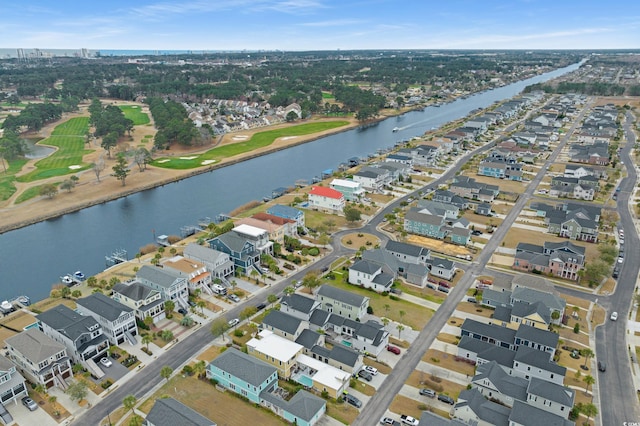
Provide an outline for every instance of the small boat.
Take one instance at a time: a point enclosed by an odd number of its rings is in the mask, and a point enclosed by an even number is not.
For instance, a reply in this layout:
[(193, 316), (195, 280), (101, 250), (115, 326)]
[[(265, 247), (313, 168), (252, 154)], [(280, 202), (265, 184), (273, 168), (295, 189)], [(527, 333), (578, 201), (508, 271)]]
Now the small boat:
[(398, 127), (394, 127), (392, 130), (392, 132), (397, 132), (401, 129)]
[(74, 278), (80, 281), (84, 281), (85, 280), (85, 276), (83, 272), (79, 271), (77, 271), (73, 274), (74, 276)]
[(0, 303), (0, 311), (3, 313), (7, 314), (13, 311), (14, 310), (13, 306), (9, 301), (5, 300)]
[(61, 277), (60, 278), (63, 284), (68, 285), (70, 285), (74, 283), (74, 280), (72, 276), (70, 275), (66, 275)]

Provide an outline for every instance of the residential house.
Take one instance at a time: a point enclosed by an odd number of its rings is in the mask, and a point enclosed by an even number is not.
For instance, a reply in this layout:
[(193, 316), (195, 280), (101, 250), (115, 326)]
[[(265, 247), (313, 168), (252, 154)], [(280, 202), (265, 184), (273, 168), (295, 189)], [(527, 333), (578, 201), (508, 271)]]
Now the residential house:
[(568, 419), (569, 414), (574, 404), (576, 391), (569, 387), (550, 382), (534, 377), (529, 380), (527, 391), (527, 396), (526, 403), (532, 406), (557, 415), (565, 419)]
[(228, 276), (233, 276), (235, 269), (234, 263), (228, 254), (208, 247), (193, 243), (189, 243), (185, 248), (183, 252), (183, 256), (188, 259), (192, 259), (202, 263), (206, 266), (207, 270), (212, 274), (212, 281), (218, 280), (225, 280)]
[(299, 318), (277, 310), (272, 310), (264, 317), (260, 325), (260, 329), (264, 330), (268, 330), (280, 336), (292, 341), (295, 341), (306, 327), (305, 322)]
[(218, 236), (208, 242), (211, 248), (228, 254), (234, 263), (236, 268), (240, 268), (247, 273), (253, 268), (259, 273), (263, 273), (259, 266), (260, 262), (260, 256), (263, 254), (273, 255), (273, 243), (269, 240), (267, 231), (248, 225), (241, 225), (236, 227), (231, 231)]
[(592, 176), (601, 179), (607, 179), (608, 175), (606, 169), (602, 167), (590, 167), (572, 164), (566, 164), (564, 172), (564, 177), (573, 178), (580, 178), (588, 176)]
[(457, 207), (461, 210), (465, 210), (469, 207), (469, 203), (467, 200), (451, 191), (438, 189), (434, 191), (432, 199), (433, 201), (438, 202), (445, 203), (453, 205)]
[(142, 426), (173, 426), (177, 425), (184, 426), (216, 426), (216, 423), (208, 419), (189, 407), (172, 398), (157, 398), (150, 411), (146, 416)]
[(499, 193), (499, 187), (496, 185), (492, 185), (476, 182), (474, 178), (463, 176), (457, 176), (450, 185), (448, 190), (461, 197), (484, 202), (491, 203)]
[(563, 385), (565, 374), (566, 376), (566, 368), (555, 363), (543, 356), (540, 356), (541, 351), (525, 346), (517, 346), (511, 375), (522, 377), (528, 380), (534, 376), (543, 380), (555, 383), (559, 385)]
[(608, 151), (609, 147), (609, 142), (596, 142), (592, 144), (586, 145), (572, 144), (568, 152), (571, 162), (584, 163), (594, 165), (607, 166), (610, 161), (610, 156)]
[(163, 302), (170, 301), (185, 309), (189, 309), (188, 302), (188, 288), (187, 279), (177, 274), (161, 268), (147, 265), (143, 265), (138, 271), (136, 275), (138, 281), (151, 289), (160, 292)]
[(377, 292), (389, 292), (392, 286), (394, 279), (394, 274), (383, 264), (362, 259), (349, 266), (349, 273), (348, 282), (362, 287), (372, 289)]
[(348, 201), (358, 201), (363, 195), (364, 197), (365, 192), (360, 183), (352, 180), (342, 179), (333, 179), (330, 184), (330, 188), (335, 190), (339, 192), (343, 195), (344, 199)]
[(487, 203), (479, 203), (476, 207), (475, 212), (476, 214), (486, 216), (492, 216), (492, 208), (491, 204)]
[(410, 155), (394, 154), (390, 154), (385, 157), (385, 162), (394, 162), (411, 166), (413, 161), (412, 162), (412, 158)]
[(479, 426), (509, 426), (509, 419), (510, 409), (500, 404), (488, 400), (476, 389), (465, 389), (460, 394), (453, 410), (453, 417), (462, 421), (467, 424), (471, 424)]
[[(65, 345), (52, 339), (36, 328), (30, 328), (18, 334), (4, 339), (7, 351), (7, 357), (17, 366), (20, 371), (28, 380), (37, 385), (42, 385), (47, 389), (59, 385), (64, 391), (67, 387), (66, 379), (73, 376), (70, 360)], [(4, 358), (0, 356), (0, 364)], [(0, 366), (0, 371), (4, 369)]]
[(297, 382), (314, 389), (319, 393), (325, 392), (332, 398), (340, 398), (349, 387), (351, 376), (349, 372), (341, 370), (329, 364), (300, 353), (295, 360), (297, 364), (292, 379)]
[(281, 307), (280, 311), (304, 321), (309, 321), (310, 318), (314, 310), (320, 307), (320, 303), (316, 300), (297, 293), (283, 296), (280, 302)]
[(344, 195), (335, 189), (317, 186), (313, 186), (308, 195), (308, 199), (310, 208), (326, 212), (337, 213), (342, 213), (346, 204)]
[(165, 318), (164, 302), (160, 292), (149, 287), (136, 280), (128, 283), (118, 283), (112, 289), (113, 293), (112, 298), (122, 304), (134, 309), (136, 318), (141, 321), (144, 321), (146, 317), (151, 317), (154, 324)]
[(404, 230), (409, 233), (426, 236), (431, 238), (443, 240), (447, 236), (445, 228), (446, 226), (446, 221), (444, 217), (422, 212), (417, 208), (412, 208), (406, 212), (404, 219)]
[(265, 362), (277, 368), (279, 377), (287, 380), (291, 379), (292, 371), (296, 366), (296, 357), (303, 352), (303, 346), (289, 339), (282, 337), (267, 329), (263, 329), (258, 335), (247, 342), (247, 353), (252, 356)]
[(305, 228), (305, 216), (303, 211), (289, 206), (277, 204), (268, 208), (266, 212), (271, 215), (277, 216), (282, 218), (287, 219), (295, 220), (298, 227)]
[[(288, 219), (280, 217), (263, 212), (259, 212), (250, 217), (264, 222), (282, 227), (283, 229), (284, 236), (294, 237), (298, 237), (298, 222), (292, 219)], [(274, 239), (275, 242), (280, 240)]]
[(361, 184), (361, 187), (372, 192), (381, 192), (384, 186), (391, 182), (391, 176), (388, 169), (379, 167), (363, 167), (353, 175), (353, 181)]
[(385, 250), (393, 255), (403, 262), (414, 264), (425, 264), (430, 258), (430, 250), (426, 248), (408, 243), (391, 240), (388, 240), (385, 246)]
[(471, 380), (471, 386), (487, 399), (491, 399), (500, 403), (508, 407), (512, 407), (516, 400), (523, 401), (527, 399), (527, 388), (530, 382), (526, 379), (509, 375), (495, 360), (487, 363), (479, 365), (474, 376)]
[(331, 286), (325, 284), (320, 287), (316, 294), (316, 300), (321, 302), (321, 308), (329, 312), (343, 316), (350, 319), (361, 320), (369, 306), (369, 298)]
[(267, 407), (286, 420), (301, 426), (312, 426), (317, 423), (326, 411), (326, 403), (322, 399), (302, 390), (287, 402), (278, 395), (278, 377), (276, 368), (231, 347), (215, 359), (207, 367), (207, 378), (216, 380), (219, 385), (243, 396), (251, 402)]
[(426, 262), (430, 269), (430, 275), (442, 278), (451, 281), (455, 274), (455, 266), (454, 262), (447, 259), (434, 256)]
[(131, 307), (125, 305), (101, 293), (94, 293), (86, 297), (77, 299), (77, 306), (76, 311), (83, 315), (91, 316), (97, 320), (106, 336), (109, 340), (111, 345), (119, 346), (127, 341), (132, 344), (136, 344), (136, 340), (134, 336), (138, 335), (138, 331), (134, 311)]
[(567, 419), (545, 410), (541, 409), (522, 401), (516, 401), (513, 406), (509, 417), (509, 426), (532, 426), (532, 418), (535, 422), (535, 425), (542, 425), (575, 426), (575, 423)]
[(427, 213), (434, 215), (442, 216), (449, 220), (455, 220), (459, 217), (460, 213), (460, 209), (457, 205), (452, 204), (429, 200), (420, 199), (417, 203), (417, 207), (420, 212)]
[(585, 260), (585, 247), (575, 245), (568, 241), (559, 243), (547, 242), (542, 246), (526, 243), (519, 243), (516, 249), (516, 253), (512, 267), (514, 269), (527, 272), (538, 271), (541, 273), (576, 281), (579, 277), (578, 272), (583, 269)]
[(62, 343), (66, 347), (68, 355), (72, 358), (74, 362), (79, 363), (88, 368), (91, 374), (99, 378), (103, 377), (104, 373), (98, 367), (96, 362), (107, 354), (109, 343), (108, 337), (104, 334), (99, 322), (91, 316), (84, 316), (61, 304), (36, 316), (39, 329), (46, 335), (56, 341)]
[(16, 370), (16, 366), (8, 359), (0, 354), (0, 420), (7, 424), (12, 424), (13, 420), (11, 416), (6, 410), (4, 406), (5, 405), (12, 402), (17, 403), (17, 400), (29, 395), (26, 386), (25, 379)]
[(407, 176), (411, 173), (411, 168), (409, 164), (402, 163), (400, 162), (387, 161), (373, 164), (374, 167), (387, 171), (388, 175), (388, 183), (396, 182)]
[(189, 291), (189, 293), (194, 294), (200, 292), (203, 294), (213, 294), (210, 286), (212, 283), (212, 274), (207, 268), (205, 264), (196, 260), (180, 256), (175, 256), (166, 260), (162, 264), (164, 269), (168, 271), (174, 272), (181, 277), (186, 278)]
[[(285, 235), (291, 235), (291, 226), (288, 227), (283, 224), (275, 223), (272, 221), (266, 221), (258, 219), (253, 216), (252, 217), (242, 218), (234, 221), (235, 226), (246, 225), (267, 231), (269, 240), (279, 244), (284, 244), (284, 239)], [(286, 219), (278, 218), (281, 222)], [(293, 227), (297, 230), (296, 226)]]
[(596, 206), (569, 202), (555, 206), (542, 203), (531, 203), (530, 208), (536, 211), (537, 216), (543, 217), (548, 226), (548, 232), (567, 238), (580, 241), (597, 242), (598, 238), (599, 223), (601, 212), (601, 208)]
[(522, 181), (522, 164), (520, 163), (488, 158), (480, 162), (478, 171), (478, 175), (517, 181)]

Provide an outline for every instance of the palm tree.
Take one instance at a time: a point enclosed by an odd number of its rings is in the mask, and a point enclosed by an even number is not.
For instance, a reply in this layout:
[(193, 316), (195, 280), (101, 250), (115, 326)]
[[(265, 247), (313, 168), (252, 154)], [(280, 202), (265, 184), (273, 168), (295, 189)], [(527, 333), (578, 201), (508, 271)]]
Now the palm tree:
[(54, 395), (52, 395), (48, 397), (48, 402), (53, 405), (54, 410), (56, 407), (57, 397)]
[(273, 306), (278, 299), (278, 297), (274, 294), (269, 294), (267, 298), (267, 300), (270, 304), (272, 308)]
[(587, 425), (591, 417), (593, 417), (598, 414), (598, 411), (596, 406), (592, 403), (587, 403), (582, 406), (580, 411), (584, 414), (587, 415)]
[(399, 334), (398, 336), (400, 340), (401, 337), (401, 332), (406, 328), (401, 324), (397, 324), (396, 329), (397, 329)]
[(251, 271), (251, 276), (256, 280), (256, 284), (258, 282), (257, 278), (255, 277), (259, 274), (255, 268), (254, 267)]
[(150, 344), (153, 340), (151, 336), (152, 335), (146, 334), (142, 336), (141, 340), (142, 344), (146, 345), (147, 352), (149, 350), (148, 348), (149, 342)]
[(203, 300), (198, 300), (198, 302), (196, 304), (197, 307), (201, 309), (201, 313), (204, 314), (204, 309), (206, 306), (206, 302)]
[(389, 324), (390, 320), (388, 318), (384, 317), (383, 319), (382, 317), (382, 322), (385, 328)]
[(46, 392), (46, 388), (44, 385), (40, 384), (39, 384), (33, 389), (39, 394), (44, 395)]
[(284, 288), (283, 293), (288, 296), (294, 293), (295, 293), (295, 289), (291, 286), (288, 286)]
[(593, 352), (590, 348), (586, 348), (581, 350), (582, 354), (585, 358), (585, 364), (584, 362), (585, 371), (587, 368), (587, 364), (590, 357), (593, 357), (594, 353)]
[(168, 318), (171, 318), (172, 314), (175, 309), (175, 302), (174, 302), (171, 300), (167, 300), (166, 302), (165, 300), (164, 307), (165, 313)]
[(206, 372), (206, 361), (202, 360), (193, 365), (193, 372), (196, 374), (199, 379), (203, 377), (205, 377), (204, 376)]
[(166, 365), (162, 367), (160, 371), (160, 376), (168, 381), (171, 376), (173, 372), (173, 370), (170, 366)]
[(403, 318), (406, 314), (406, 312), (402, 310), (401, 310), (398, 312), (400, 317), (402, 323)]
[(593, 376), (589, 375), (588, 375), (583, 378), (583, 382), (586, 384), (585, 393), (587, 393), (590, 386), (594, 384), (595, 383), (595, 379)]
[(134, 408), (137, 402), (137, 398), (134, 395), (130, 394), (123, 399), (123, 405), (127, 410), (131, 410), (133, 415), (134, 413), (135, 415)]

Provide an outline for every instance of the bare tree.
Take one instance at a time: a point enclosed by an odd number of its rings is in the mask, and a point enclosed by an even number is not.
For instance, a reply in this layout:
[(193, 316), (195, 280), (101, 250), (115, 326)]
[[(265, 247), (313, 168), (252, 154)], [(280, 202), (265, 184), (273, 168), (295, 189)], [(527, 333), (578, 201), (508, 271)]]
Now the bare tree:
[(104, 157), (100, 156), (98, 160), (94, 163), (93, 163), (92, 167), (97, 178), (98, 182), (100, 182), (100, 175), (105, 168), (105, 164)]

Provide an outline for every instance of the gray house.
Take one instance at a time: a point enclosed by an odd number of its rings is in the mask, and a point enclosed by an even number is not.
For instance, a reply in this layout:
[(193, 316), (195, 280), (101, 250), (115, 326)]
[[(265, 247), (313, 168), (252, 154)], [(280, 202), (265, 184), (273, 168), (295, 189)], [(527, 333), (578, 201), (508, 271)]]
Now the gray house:
[(177, 425), (184, 426), (216, 426), (216, 423), (208, 419), (197, 412), (178, 401), (172, 398), (161, 398), (156, 400), (151, 410), (143, 422), (143, 426), (173, 426)]
[(94, 317), (101, 325), (104, 333), (108, 338), (111, 344), (118, 346), (126, 341), (133, 345), (137, 343), (134, 336), (138, 335), (135, 313), (132, 308), (121, 303), (100, 293), (94, 293), (89, 296), (77, 300), (77, 311), (83, 315), (88, 315)]

